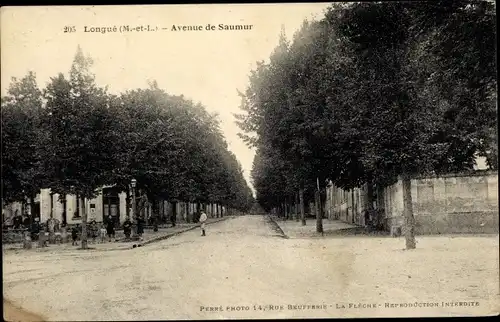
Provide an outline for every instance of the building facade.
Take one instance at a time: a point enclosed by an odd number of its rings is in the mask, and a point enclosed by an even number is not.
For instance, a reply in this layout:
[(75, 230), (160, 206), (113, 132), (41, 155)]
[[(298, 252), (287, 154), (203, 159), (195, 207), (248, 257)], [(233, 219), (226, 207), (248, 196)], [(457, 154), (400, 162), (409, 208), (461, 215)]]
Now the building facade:
[[(19, 216), (25, 217), (29, 215), (35, 217), (39, 217), (42, 224), (50, 218), (58, 219), (61, 224), (81, 224), (83, 211), (86, 210), (88, 221), (105, 222), (110, 216), (117, 226), (124, 222), (127, 215), (132, 216), (131, 202), (127, 198), (127, 193), (119, 190), (113, 187), (102, 187), (96, 197), (89, 200), (69, 194), (61, 198), (59, 194), (52, 193), (50, 189), (42, 189), (35, 199), (32, 205), (19, 202), (14, 202), (3, 207), (2, 214), (4, 226), (13, 226), (14, 217)], [(170, 222), (169, 218), (175, 213), (177, 221), (181, 222), (186, 221), (192, 221), (197, 208), (196, 203), (182, 202), (171, 203), (167, 201), (159, 201), (157, 205), (160, 217), (166, 222)], [(201, 204), (202, 209), (204, 209), (209, 217), (217, 217), (226, 214), (226, 208), (216, 204)], [(153, 204), (147, 203), (141, 213), (147, 220), (153, 213)]]

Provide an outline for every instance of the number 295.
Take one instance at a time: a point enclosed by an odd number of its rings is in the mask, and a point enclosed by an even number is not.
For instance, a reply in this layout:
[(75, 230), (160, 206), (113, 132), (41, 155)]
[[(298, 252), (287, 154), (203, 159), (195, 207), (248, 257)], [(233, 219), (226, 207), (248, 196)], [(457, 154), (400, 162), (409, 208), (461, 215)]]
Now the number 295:
[(74, 26), (65, 26), (64, 29), (64, 33), (67, 33), (76, 32), (76, 27)]

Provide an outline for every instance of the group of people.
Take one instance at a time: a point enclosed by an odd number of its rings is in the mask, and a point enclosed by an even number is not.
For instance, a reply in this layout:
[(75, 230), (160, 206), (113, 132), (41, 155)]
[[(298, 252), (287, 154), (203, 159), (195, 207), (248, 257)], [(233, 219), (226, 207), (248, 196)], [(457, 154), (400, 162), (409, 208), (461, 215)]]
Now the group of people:
[[(100, 224), (94, 219), (91, 220), (88, 225), (89, 236), (95, 244), (98, 239), (102, 244), (107, 240), (110, 242), (115, 239), (116, 234), (115, 227), (115, 219), (110, 215), (105, 222)], [(32, 241), (37, 241), (40, 233), (45, 232), (44, 225), (41, 224), (38, 217), (35, 217), (32, 222), (29, 231)], [(72, 245), (77, 245), (79, 236), (81, 236), (82, 228), (79, 223), (71, 228)], [(128, 241), (131, 237), (132, 229), (133, 225), (128, 216), (122, 225), (125, 237)], [(208, 217), (205, 212), (202, 211), (199, 218), (201, 232), (201, 236), (206, 236), (205, 227), (205, 223)], [(142, 235), (144, 232), (144, 219), (139, 218), (137, 222), (137, 234), (142, 240)], [(57, 224), (57, 231), (60, 230), (58, 222)]]
[[(116, 238), (115, 222), (112, 216), (109, 216), (105, 223), (98, 224), (95, 219), (91, 220), (88, 225), (89, 236), (93, 242), (99, 241), (100, 243), (104, 243), (107, 239), (109, 243)], [(126, 239), (129, 240), (131, 236), (132, 230), (133, 225), (128, 216), (122, 224), (124, 234)], [(72, 235), (73, 245), (77, 245), (78, 238), (81, 234), (81, 228), (80, 224), (78, 224), (72, 228)], [(139, 219), (137, 226), (137, 234), (140, 238), (144, 232), (144, 225), (143, 220)]]

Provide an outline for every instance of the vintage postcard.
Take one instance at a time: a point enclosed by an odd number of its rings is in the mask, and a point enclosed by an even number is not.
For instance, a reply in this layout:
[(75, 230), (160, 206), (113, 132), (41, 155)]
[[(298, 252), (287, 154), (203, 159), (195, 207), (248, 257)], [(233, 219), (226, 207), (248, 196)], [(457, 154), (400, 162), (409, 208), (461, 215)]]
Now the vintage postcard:
[(99, 321), (394, 317), (490, 316), (499, 314), (498, 156), (496, 58), (496, 2), (484, 0), (416, 1), (250, 4), (61, 6), (1, 7), (2, 247), (4, 319), (8, 321)]

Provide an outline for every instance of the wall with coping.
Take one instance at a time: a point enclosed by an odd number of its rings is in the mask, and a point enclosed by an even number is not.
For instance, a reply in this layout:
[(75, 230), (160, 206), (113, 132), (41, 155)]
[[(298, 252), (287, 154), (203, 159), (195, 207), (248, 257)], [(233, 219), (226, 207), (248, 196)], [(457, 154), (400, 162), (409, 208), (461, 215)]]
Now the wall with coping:
[[(436, 177), (420, 177), (413, 179), (411, 192), (414, 215), (416, 222), (416, 234), (470, 233), (489, 233), (498, 232), (498, 173), (493, 171), (448, 175)], [(400, 181), (386, 188), (384, 192), (386, 221), (388, 231), (393, 226), (403, 226), (404, 221), (403, 212), (403, 199), (402, 182)]]

